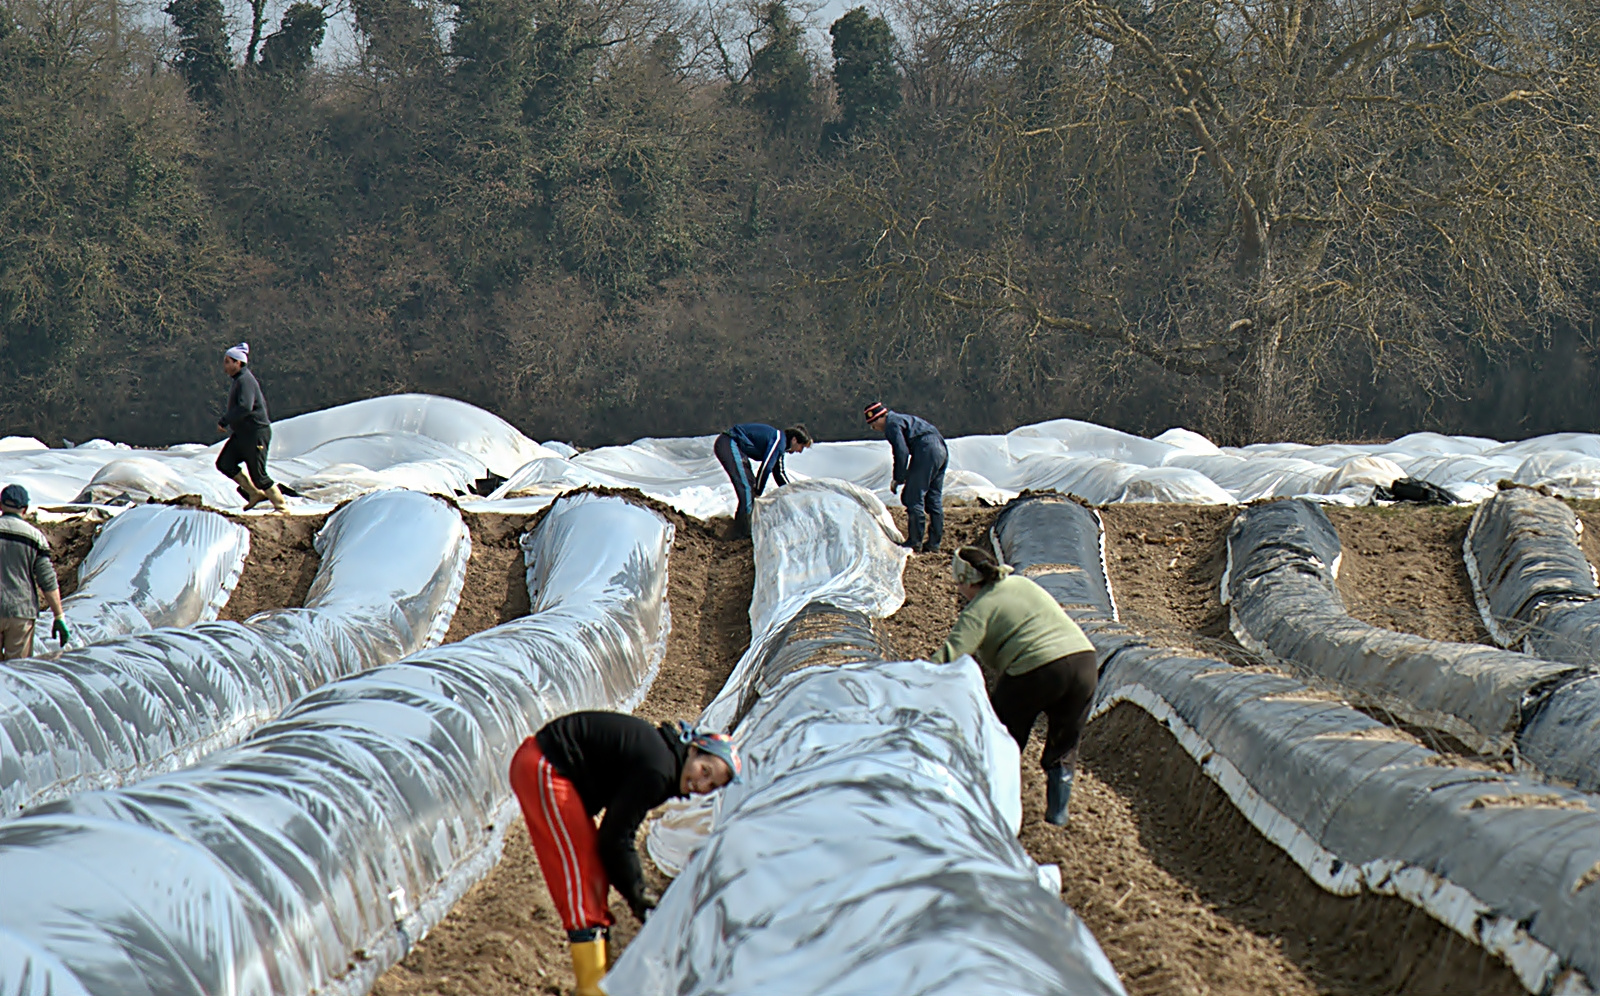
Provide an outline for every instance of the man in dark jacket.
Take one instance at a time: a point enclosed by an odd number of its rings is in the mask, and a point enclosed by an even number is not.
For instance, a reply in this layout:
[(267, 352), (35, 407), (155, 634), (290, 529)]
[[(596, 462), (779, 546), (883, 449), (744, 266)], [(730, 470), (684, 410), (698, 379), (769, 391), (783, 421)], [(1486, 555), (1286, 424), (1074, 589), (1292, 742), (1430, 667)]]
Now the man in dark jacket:
[[(944, 524), (942, 490), (948, 462), (948, 453), (944, 439), (937, 428), (922, 418), (889, 410), (879, 401), (865, 408), (864, 415), (868, 424), (885, 435), (893, 451), (892, 491), (902, 487), (901, 500), (907, 511), (908, 545), (916, 552), (935, 552), (941, 548)], [(923, 541), (925, 526), (927, 541)]]
[[(606, 968), (604, 930), (614, 923), (607, 904), (609, 889), (615, 887), (642, 923), (657, 901), (646, 886), (633, 840), (647, 812), (672, 798), (711, 792), (737, 779), (742, 761), (727, 735), (697, 731), (683, 723), (654, 725), (628, 714), (592, 711), (570, 714), (552, 721), (522, 743), (510, 765), (510, 782), (519, 802), (543, 874), (571, 945), (578, 996), (599, 996), (598, 983)], [(592, 818), (604, 812), (598, 831)]]
[(47, 539), (40, 530), (24, 518), (31, 500), (21, 484), (11, 484), (0, 490), (0, 660), (32, 657), (35, 625), (38, 615), (38, 592), (42, 592), (54, 616), (52, 633), (64, 647), (69, 639), (58, 582)]
[[(748, 537), (750, 530), (750, 517), (754, 499), (763, 493), (770, 477), (781, 486), (789, 484), (783, 461), (784, 454), (797, 454), (812, 445), (812, 439), (804, 425), (796, 425), (781, 431), (769, 425), (758, 423), (745, 423), (735, 425), (717, 437), (713, 446), (714, 453), (732, 482), (738, 503), (735, 518), (735, 535)], [(748, 461), (755, 462), (756, 470), (752, 475)]]
[[(218, 458), (215, 465), (222, 474), (235, 482), (248, 510), (265, 501), (270, 501), (274, 509), (281, 512), (287, 506), (282, 492), (269, 476), (266, 463), (271, 436), (270, 422), (265, 401), (259, 385), (248, 367), (250, 345), (242, 342), (224, 352), (223, 368), (232, 380), (226, 412), (218, 423), (219, 430), (231, 433)], [(240, 469), (242, 463), (248, 472)]]

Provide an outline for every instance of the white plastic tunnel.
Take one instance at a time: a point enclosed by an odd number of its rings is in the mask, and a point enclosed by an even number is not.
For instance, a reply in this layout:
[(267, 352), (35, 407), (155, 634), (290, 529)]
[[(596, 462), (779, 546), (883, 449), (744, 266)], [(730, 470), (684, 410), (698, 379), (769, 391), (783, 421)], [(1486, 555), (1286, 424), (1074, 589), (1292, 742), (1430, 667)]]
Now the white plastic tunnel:
[(0, 816), (87, 789), (112, 786), (184, 765), (237, 742), (299, 696), (336, 677), (364, 670), (438, 643), (448, 629), (463, 583), (471, 542), (459, 512), (441, 500), (415, 492), (389, 491), (367, 495), (334, 512), (315, 540), (322, 559), (303, 607), (263, 611), (242, 623), (214, 621), (183, 628), (156, 629), (65, 652), (53, 658), (9, 662), (0, 672)]

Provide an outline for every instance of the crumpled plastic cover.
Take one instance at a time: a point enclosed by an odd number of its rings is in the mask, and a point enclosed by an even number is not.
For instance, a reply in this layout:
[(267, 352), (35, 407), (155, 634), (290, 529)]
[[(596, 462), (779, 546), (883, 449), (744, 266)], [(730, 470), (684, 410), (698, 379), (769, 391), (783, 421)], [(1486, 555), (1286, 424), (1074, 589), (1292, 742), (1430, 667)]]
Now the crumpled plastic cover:
[(872, 618), (884, 618), (898, 610), (905, 600), (902, 575), (909, 552), (883, 503), (864, 489), (844, 481), (812, 480), (793, 483), (756, 501), (751, 524), (757, 568), (749, 612), (753, 640), (719, 693), (702, 713), (699, 723), (709, 729), (729, 730), (751, 671), (757, 668), (781, 630), (810, 602), (823, 602), (843, 611), (857, 612)]
[[(126, 510), (104, 524), (79, 569), (77, 590), (62, 601), (74, 648), (99, 643), (115, 637), (162, 627), (180, 627), (215, 619), (239, 580), (250, 545), (250, 531), (214, 512), (177, 506), (143, 505)], [(46, 657), (58, 652), (54, 641), (39, 640), (35, 646)], [(48, 632), (47, 623), (38, 632)]]
[(99, 996), (304, 996), (311, 993), (364, 994), (495, 862), (514, 809), (505, 770), (520, 741), (557, 714), (583, 708), (627, 708), (642, 697), (660, 662), (667, 634), (666, 559), (673, 528), (654, 512), (614, 499), (583, 495), (560, 501), (525, 546), (533, 614), (482, 633), (316, 689), (245, 742), (191, 767), (117, 790), (85, 793), (0, 824), (0, 993), (95, 993)]
[(79, 791), (113, 785), (186, 765), (214, 750), (234, 744), (301, 695), (331, 679), (385, 663), (441, 641), (456, 610), (471, 542), (459, 513), (441, 500), (414, 492), (386, 490), (355, 500), (332, 515), (315, 540), (322, 559), (304, 606), (260, 613), (243, 623), (215, 621), (184, 628), (164, 628), (67, 651), (54, 658), (8, 662), (0, 672), (0, 815)]
[[(1262, 835), (1281, 848), (1323, 889), (1347, 897), (1365, 892), (1401, 897), (1508, 963), (1530, 992), (1589, 992), (1600, 972), (1600, 820), (1594, 797), (1530, 779), (1456, 765), (1343, 703), (1322, 696), (1297, 679), (1155, 645), (1094, 609), (1067, 607), (1096, 647), (1102, 668), (1094, 715), (1128, 703), (1162, 724)], [(1089, 510), (1072, 503), (1053, 502), (1029, 521), (1030, 529), (1070, 535), (1098, 532), (1100, 524)], [(1003, 555), (1022, 537), (1015, 531), (995, 537)]]
[(1521, 487), (1500, 491), (1479, 507), (1471, 519), (1463, 551), (1479, 612), (1491, 636), (1504, 647), (1520, 646), (1549, 659), (1590, 666), (1600, 663), (1600, 586), (1596, 585), (1595, 572), (1579, 545), (1582, 523), (1567, 503)]
[(1337, 686), (1359, 701), (1385, 709), (1406, 722), (1447, 732), (1481, 753), (1503, 753), (1511, 748), (1526, 709), (1533, 707), (1556, 683), (1575, 674), (1574, 667), (1484, 645), (1438, 641), (1373, 626), (1348, 615), (1335, 580), (1343, 550), (1336, 529), (1316, 503), (1291, 499), (1248, 507), (1237, 515), (1227, 534), (1227, 567), (1222, 577), (1220, 599), (1229, 609), (1232, 632), (1242, 645)]
[(982, 674), (970, 656), (950, 665), (888, 661), (877, 619), (899, 606), (904, 555), (873, 496), (843, 482), (808, 482), (781, 490), (757, 507), (753, 530), (758, 586), (751, 612), (757, 639), (716, 702), (735, 704), (736, 738), (746, 761), (740, 782), (720, 791), (709, 838), (695, 852), (602, 985), (616, 994), (848, 993), (1122, 993), (1117, 975), (1082, 922), (1060, 900), (1015, 838), (1021, 820), (1017, 747), (989, 708)]

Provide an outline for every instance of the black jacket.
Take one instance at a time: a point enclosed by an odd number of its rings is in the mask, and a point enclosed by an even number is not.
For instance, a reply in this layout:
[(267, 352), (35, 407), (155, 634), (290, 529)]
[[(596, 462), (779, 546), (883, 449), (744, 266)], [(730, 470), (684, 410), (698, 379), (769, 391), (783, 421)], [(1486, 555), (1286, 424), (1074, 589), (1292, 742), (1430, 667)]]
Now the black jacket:
[(226, 412), (220, 421), (228, 430), (236, 432), (245, 427), (265, 427), (270, 425), (266, 404), (259, 385), (248, 366), (244, 366), (232, 379)]
[(612, 886), (636, 909), (643, 897), (645, 885), (634, 841), (638, 828), (650, 810), (681, 794), (680, 779), (688, 748), (668, 724), (657, 727), (642, 719), (622, 713), (591, 711), (568, 714), (546, 725), (535, 735), (538, 746), (551, 765), (574, 784), (590, 816), (605, 812), (598, 833), (601, 860)]

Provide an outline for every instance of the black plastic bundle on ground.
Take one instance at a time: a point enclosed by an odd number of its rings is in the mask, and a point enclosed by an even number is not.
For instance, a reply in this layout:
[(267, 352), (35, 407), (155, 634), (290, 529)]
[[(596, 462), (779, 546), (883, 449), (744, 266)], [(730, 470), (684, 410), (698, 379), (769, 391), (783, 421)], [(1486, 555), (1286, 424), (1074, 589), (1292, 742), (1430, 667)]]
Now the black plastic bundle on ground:
[[(1094, 712), (1098, 717), (1121, 703), (1137, 707), (1161, 723), (1258, 831), (1289, 855), (1312, 880), (1332, 894), (1399, 896), (1506, 962), (1530, 992), (1587, 992), (1600, 973), (1600, 816), (1593, 796), (1453, 761), (1296, 679), (1158, 645), (1112, 621), (1104, 610), (1068, 607), (1100, 652), (1103, 668)], [(995, 524), (995, 546), (1009, 563), (1012, 551), (1036, 550), (1036, 531), (1050, 532), (1063, 549), (1097, 550), (1100, 524), (1092, 511), (1070, 502), (1029, 500), (1016, 501)]]
[(1446, 732), (1480, 753), (1500, 754), (1510, 749), (1525, 717), (1557, 684), (1576, 675), (1574, 667), (1483, 645), (1439, 641), (1377, 627), (1349, 616), (1335, 582), (1343, 550), (1336, 530), (1318, 504), (1298, 498), (1252, 506), (1240, 512), (1227, 533), (1228, 566), (1222, 581), (1221, 600), (1229, 606), (1232, 633), (1247, 649), (1269, 655), (1308, 675), (1333, 684), (1362, 704), (1381, 708), (1405, 722)]

